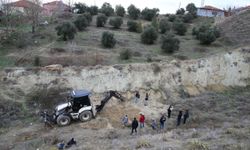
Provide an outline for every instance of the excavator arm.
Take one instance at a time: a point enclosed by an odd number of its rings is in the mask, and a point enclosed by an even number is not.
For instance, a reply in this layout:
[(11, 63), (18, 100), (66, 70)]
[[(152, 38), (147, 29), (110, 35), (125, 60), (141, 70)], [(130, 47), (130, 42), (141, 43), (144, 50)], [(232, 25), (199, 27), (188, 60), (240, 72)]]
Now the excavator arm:
[(121, 94), (120, 94), (116, 91), (108, 91), (107, 96), (102, 100), (100, 105), (96, 105), (96, 112), (100, 112), (108, 101), (113, 97), (114, 97), (121, 100), (122, 101), (124, 101), (124, 99)]

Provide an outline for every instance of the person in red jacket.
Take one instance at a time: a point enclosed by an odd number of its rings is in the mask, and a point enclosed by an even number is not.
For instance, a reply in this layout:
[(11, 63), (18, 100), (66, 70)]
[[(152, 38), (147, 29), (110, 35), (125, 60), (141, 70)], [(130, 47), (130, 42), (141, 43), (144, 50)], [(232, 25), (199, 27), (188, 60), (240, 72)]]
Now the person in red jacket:
[(144, 114), (142, 113), (140, 113), (139, 124), (140, 124), (140, 128), (144, 128), (145, 118)]

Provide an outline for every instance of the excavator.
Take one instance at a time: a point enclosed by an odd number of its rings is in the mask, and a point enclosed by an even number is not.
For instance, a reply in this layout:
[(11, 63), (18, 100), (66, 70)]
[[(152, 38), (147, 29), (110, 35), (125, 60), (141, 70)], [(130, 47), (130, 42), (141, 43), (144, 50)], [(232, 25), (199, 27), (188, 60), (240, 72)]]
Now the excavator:
[(41, 113), (41, 115), (43, 118), (45, 124), (47, 123), (49, 124), (54, 123), (52, 124), (57, 124), (60, 126), (65, 126), (69, 125), (72, 121), (73, 120), (79, 120), (83, 122), (89, 121), (90, 120), (96, 116), (104, 107), (107, 102), (113, 97), (114, 97), (122, 101), (124, 101), (124, 100), (123, 96), (116, 91), (111, 90), (107, 92), (106, 91), (106, 95), (104, 99), (102, 99), (100, 105), (98, 105), (94, 106), (91, 101), (89, 97), (92, 93), (86, 90), (73, 90), (73, 92), (72, 90), (67, 98), (67, 102), (56, 106), (54, 110), (53, 114), (49, 114), (46, 110)]

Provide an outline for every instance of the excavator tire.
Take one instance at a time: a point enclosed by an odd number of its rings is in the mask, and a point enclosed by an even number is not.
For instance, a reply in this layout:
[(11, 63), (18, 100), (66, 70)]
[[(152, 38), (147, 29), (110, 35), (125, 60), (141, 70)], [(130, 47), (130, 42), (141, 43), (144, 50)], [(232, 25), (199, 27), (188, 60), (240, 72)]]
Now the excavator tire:
[(91, 120), (92, 116), (92, 113), (89, 111), (82, 111), (84, 112), (80, 113), (79, 118), (82, 122), (88, 121)]
[(61, 115), (57, 117), (57, 124), (60, 126), (66, 126), (70, 124), (71, 120), (72, 119), (68, 116), (64, 115)]

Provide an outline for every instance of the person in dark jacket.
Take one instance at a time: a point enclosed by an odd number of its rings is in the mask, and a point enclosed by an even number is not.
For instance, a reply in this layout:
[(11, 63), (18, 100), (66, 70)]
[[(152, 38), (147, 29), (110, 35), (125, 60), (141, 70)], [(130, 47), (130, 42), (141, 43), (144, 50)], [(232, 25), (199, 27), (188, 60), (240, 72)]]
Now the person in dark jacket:
[(72, 145), (76, 145), (76, 142), (74, 138), (73, 138), (67, 143), (66, 148), (70, 148)]
[(160, 129), (164, 129), (165, 125), (166, 118), (164, 114), (163, 113), (160, 119)]
[(179, 126), (181, 122), (182, 116), (182, 111), (179, 111), (179, 113), (177, 119), (177, 126)]
[(144, 104), (144, 106), (147, 106), (148, 105), (149, 95), (150, 94), (146, 93)]
[(173, 109), (173, 107), (174, 106), (170, 105), (167, 111), (168, 111), (168, 118), (172, 117), (171, 116), (171, 113)]
[(65, 142), (63, 141), (57, 144), (57, 146), (58, 150), (63, 150), (65, 145)]
[(131, 136), (135, 130), (135, 133), (137, 133), (138, 122), (136, 118), (135, 117), (132, 123), (132, 127)]
[(185, 124), (187, 119), (189, 118), (189, 110), (186, 110), (184, 115), (183, 124)]

